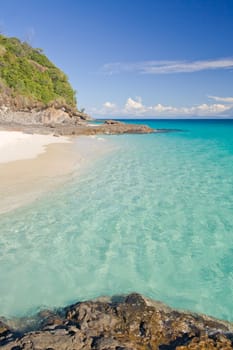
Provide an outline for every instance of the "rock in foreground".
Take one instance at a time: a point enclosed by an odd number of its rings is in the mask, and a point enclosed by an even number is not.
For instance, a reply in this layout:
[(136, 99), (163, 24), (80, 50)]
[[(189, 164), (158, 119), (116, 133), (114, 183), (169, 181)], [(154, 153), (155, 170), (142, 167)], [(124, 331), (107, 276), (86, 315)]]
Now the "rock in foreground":
[(134, 293), (125, 297), (90, 301), (78, 303), (56, 312), (45, 311), (36, 316), (41, 319), (36, 328), (31, 319), (24, 323), (26, 328), (22, 329), (21, 321), (21, 331), (14, 329), (0, 322), (0, 349), (11, 350), (32, 349), (39, 350), (48, 349), (61, 350), (65, 349), (80, 350), (94, 349), (99, 350), (142, 350), (156, 349), (160, 350), (209, 349), (233, 349), (233, 328), (232, 324), (201, 315), (176, 311), (160, 303), (149, 300), (138, 294)]

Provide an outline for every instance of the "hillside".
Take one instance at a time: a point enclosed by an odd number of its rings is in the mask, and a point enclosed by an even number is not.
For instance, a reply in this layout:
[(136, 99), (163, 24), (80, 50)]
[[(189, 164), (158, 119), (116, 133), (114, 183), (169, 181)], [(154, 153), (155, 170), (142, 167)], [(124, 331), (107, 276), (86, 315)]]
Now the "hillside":
[(53, 105), (70, 108), (71, 109), (76, 109), (76, 103), (75, 92), (68, 81), (68, 77), (48, 59), (41, 49), (33, 48), (26, 42), (22, 42), (16, 38), (9, 38), (0, 34), (0, 106), (5, 105), (17, 110), (23, 110), (38, 107), (45, 107)]

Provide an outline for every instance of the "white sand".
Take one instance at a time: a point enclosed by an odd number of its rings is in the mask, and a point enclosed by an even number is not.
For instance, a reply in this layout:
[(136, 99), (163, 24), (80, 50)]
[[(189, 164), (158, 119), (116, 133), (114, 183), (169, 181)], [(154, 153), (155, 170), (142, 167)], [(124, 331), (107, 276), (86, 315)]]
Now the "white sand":
[(6, 163), (21, 159), (31, 159), (35, 158), (40, 154), (46, 151), (46, 146), (53, 143), (66, 143), (71, 141), (66, 137), (56, 137), (49, 135), (26, 134), (22, 132), (14, 131), (0, 131), (0, 163)]
[(87, 136), (80, 136), (76, 138), (60, 137), (59, 138), (46, 135), (38, 135), (24, 134), (20, 132), (10, 132), (0, 131), (0, 214), (7, 212), (28, 204), (40, 198), (43, 194), (47, 194), (73, 177), (75, 177), (90, 166), (98, 157), (107, 152), (111, 152), (115, 147), (113, 144), (104, 142), (103, 138)]

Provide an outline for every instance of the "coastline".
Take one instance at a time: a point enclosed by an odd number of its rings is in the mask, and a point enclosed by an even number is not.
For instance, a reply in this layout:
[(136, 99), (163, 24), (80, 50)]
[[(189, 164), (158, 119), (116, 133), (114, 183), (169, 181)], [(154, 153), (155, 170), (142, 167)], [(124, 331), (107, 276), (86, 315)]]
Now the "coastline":
[[(163, 349), (163, 346), (169, 346), (174, 341), (178, 341), (179, 346), (193, 346), (192, 339), (193, 336), (196, 342), (195, 345), (200, 341), (202, 345), (207, 346), (213, 342), (218, 343), (220, 340), (220, 345), (223, 350), (225, 345), (227, 345), (231, 348), (230, 340), (232, 336), (232, 328), (228, 330), (222, 330), (222, 322), (218, 328), (212, 328), (214, 320), (212, 318), (210, 323), (205, 326), (205, 329), (200, 331), (198, 327), (200, 319), (199, 320), (199, 315), (195, 315), (193, 322), (192, 313), (182, 313), (182, 323), (181, 328), (173, 330), (173, 328), (169, 328), (171, 334), (172, 334), (171, 338), (167, 339), (166, 342), (161, 344)], [(64, 336), (56, 349), (61, 349), (62, 342), (69, 338), (70, 340), (70, 332), (74, 330), (63, 324), (68, 320), (62, 320), (60, 324), (52, 321), (50, 316), (53, 315), (53, 311), (46, 311), (43, 313), (45, 315), (46, 321), (51, 322), (50, 324), (46, 323), (43, 330), (39, 328), (40, 336), (44, 337), (44, 331), (46, 328), (46, 336), (51, 337), (51, 343), (46, 345), (45, 349), (54, 342), (54, 333), (56, 336), (64, 325)], [(73, 138), (73, 141), (78, 140), (84, 145), (86, 139), (94, 148), (96, 144), (98, 144), (96, 136), (90, 137), (83, 137)], [(21, 338), (16, 341), (19, 343), (13, 345), (19, 346), (30, 338), (33, 342), (38, 340), (34, 338), (35, 333), (26, 333), (28, 334), (23, 334)], [(177, 322), (177, 318), (180, 314), (178, 316), (177, 312), (173, 309), (173, 314), (166, 314), (166, 321), (164, 321), (165, 324), (170, 322), (172, 325)], [(46, 146), (46, 152), (43, 154), (47, 154), (53, 147), (56, 147), (56, 152), (58, 151), (57, 146), (61, 149), (72, 146), (70, 144), (62, 144), (58, 145), (52, 145)], [(139, 335), (136, 334), (136, 338), (141, 340), (140, 325), (143, 324), (142, 330), (145, 329), (148, 331), (148, 327), (144, 324), (145, 320), (143, 317), (141, 317), (138, 329)], [(93, 336), (99, 337), (102, 336), (106, 339), (108, 337), (108, 333), (97, 333)], [(135, 318), (131, 317), (128, 323), (128, 330), (131, 324), (135, 322)], [(187, 330), (190, 323), (193, 327), (191, 330), (187, 338)], [(120, 343), (116, 346), (125, 346), (128, 350), (127, 344)], [(143, 339), (143, 345), (147, 340), (147, 333), (145, 333), (145, 337)], [(83, 161), (85, 164), (85, 159), (88, 163), (90, 161), (83, 155)], [(83, 307), (87, 304), (88, 308), (91, 302), (82, 303)], [(101, 313), (101, 317), (109, 317), (105, 313)], [(81, 341), (81, 335), (76, 342)], [(131, 348), (133, 349), (137, 349), (136, 345)], [(90, 338), (89, 341), (91, 342), (94, 338)], [(221, 340), (218, 339), (223, 339), (223, 343), (221, 345)], [(174, 347), (169, 348), (169, 347), (166, 349), (174, 349)], [(104, 144), (104, 142), (99, 142), (99, 144)], [(207, 341), (207, 344), (203, 343), (203, 341)], [(98, 349), (96, 345), (93, 349)], [(85, 165), (81, 162), (81, 168), (83, 168), (82, 164)], [(112, 340), (111, 336), (109, 342), (113, 341)], [(78, 326), (73, 329), (79, 329)], [(87, 150), (85, 147), (84, 154)], [(79, 331), (75, 332), (80, 335)], [(102, 328), (98, 326), (98, 330)], [(81, 322), (79, 319), (78, 324)], [(43, 341), (40, 337), (40, 341)], [(77, 166), (80, 165), (76, 163)], [(208, 316), (203, 316), (206, 318)], [(51, 328), (53, 330), (50, 332)], [(208, 337), (204, 339), (203, 337)], [(55, 349), (57, 347), (52, 347)], [(196, 347), (191, 347), (194, 349)], [(100, 346), (99, 349), (102, 349)], [(134, 300), (134, 304), (136, 303)]]
[[(89, 124), (79, 117), (75, 119), (70, 118), (66, 119), (62, 122), (57, 123), (57, 116), (61, 111), (52, 110), (46, 123), (38, 121), (38, 112), (15, 112), (0, 113), (0, 214), (7, 212), (29, 203), (37, 199), (44, 193), (55, 188), (59, 184), (64, 183), (66, 177), (70, 175), (74, 171), (80, 170), (80, 165), (86, 161), (90, 162), (103, 153), (111, 151), (106, 149), (103, 144), (98, 146), (97, 140), (103, 140), (97, 135), (138, 134), (161, 132), (152, 129), (144, 125), (135, 125), (109, 120), (101, 125)], [(47, 112), (39, 112), (43, 116)], [(78, 142), (80, 147), (74, 145)], [(20, 123), (15, 121), (19, 119)]]
[(71, 177), (73, 173), (78, 174), (90, 163), (96, 158), (107, 151), (103, 142), (99, 142), (99, 138), (83, 136), (70, 138), (66, 137), (55, 137), (51, 135), (31, 135), (12, 131), (4, 132), (0, 131), (0, 135), (4, 135), (1, 140), (0, 149), (0, 214), (2, 214), (28, 204), (36, 200), (49, 191), (55, 190), (60, 185), (64, 183)]
[(161, 349), (168, 350), (181, 349), (179, 350), (220, 349), (228, 350), (233, 348), (233, 323), (222, 321), (205, 315), (173, 309), (163, 303), (149, 299), (137, 293), (126, 295), (114, 296), (109, 298), (105, 297), (73, 304), (61, 309), (53, 310), (43, 310), (33, 317), (13, 320), (0, 319), (0, 347), (5, 350), (38, 349), (44, 350), (51, 349), (58, 350), (73, 349), (116, 350), (120, 349), (131, 350)]
[[(75, 115), (71, 116), (66, 116), (66, 118), (60, 120), (60, 113), (64, 113), (60, 110), (47, 110), (39, 112), (34, 111), (28, 112), (16, 112), (8, 111), (4, 117), (1, 114), (1, 107), (0, 110), (0, 129), (10, 131), (22, 131), (27, 133), (40, 134), (52, 134), (56, 136), (93, 135), (101, 135), (105, 134), (109, 135), (124, 134), (144, 134), (160, 132), (167, 132), (164, 130), (155, 130), (145, 125), (129, 124), (112, 120), (106, 120), (101, 124), (97, 125), (87, 122), (92, 120), (90, 119), (83, 119)], [(37, 116), (38, 112), (42, 116), (38, 120)]]

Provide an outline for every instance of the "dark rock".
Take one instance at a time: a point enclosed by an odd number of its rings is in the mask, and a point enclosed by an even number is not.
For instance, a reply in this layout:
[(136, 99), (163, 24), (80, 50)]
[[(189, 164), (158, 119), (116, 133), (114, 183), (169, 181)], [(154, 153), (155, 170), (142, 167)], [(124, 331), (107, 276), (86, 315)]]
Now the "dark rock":
[(0, 319), (0, 347), (1, 347), (6, 344), (10, 342), (13, 342), (15, 338), (15, 334), (14, 333), (7, 324), (3, 322)]
[(78, 350), (92, 349), (97, 350), (146, 350), (150, 349), (165, 350), (191, 350), (218, 349), (226, 350), (233, 349), (233, 325), (207, 316), (173, 310), (161, 303), (152, 301), (135, 292), (125, 297), (90, 301), (77, 303), (56, 312), (46, 310), (35, 316), (41, 319), (35, 330), (25, 331), (16, 336), (18, 330), (12, 330), (4, 323), (0, 323), (1, 349), (8, 350), (16, 349), (49, 350), (63, 350), (67, 349)]
[(128, 304), (129, 304), (135, 307), (145, 307), (146, 303), (144, 299), (140, 294), (136, 293), (131, 293), (133, 294), (128, 295), (125, 300), (125, 303)]
[(9, 330), (9, 328), (6, 324), (1, 321), (0, 322), (0, 337), (4, 336)]
[(119, 121), (113, 120), (106, 120), (105, 119), (104, 124), (111, 125), (122, 125), (123, 123)]
[(118, 134), (138, 134), (153, 133), (155, 131), (147, 126), (121, 123), (115, 123), (96, 125), (91, 125), (80, 119), (71, 119), (68, 115), (64, 116), (65, 112), (61, 111), (54, 113), (50, 111), (40, 112), (33, 114), (33, 118), (28, 113), (18, 112), (16, 117), (14, 113), (11, 113), (9, 118), (5, 118), (0, 112), (0, 128), (2, 129), (23, 131), (25, 132), (49, 134), (52, 132), (58, 135), (90, 135), (105, 134), (109, 135)]

